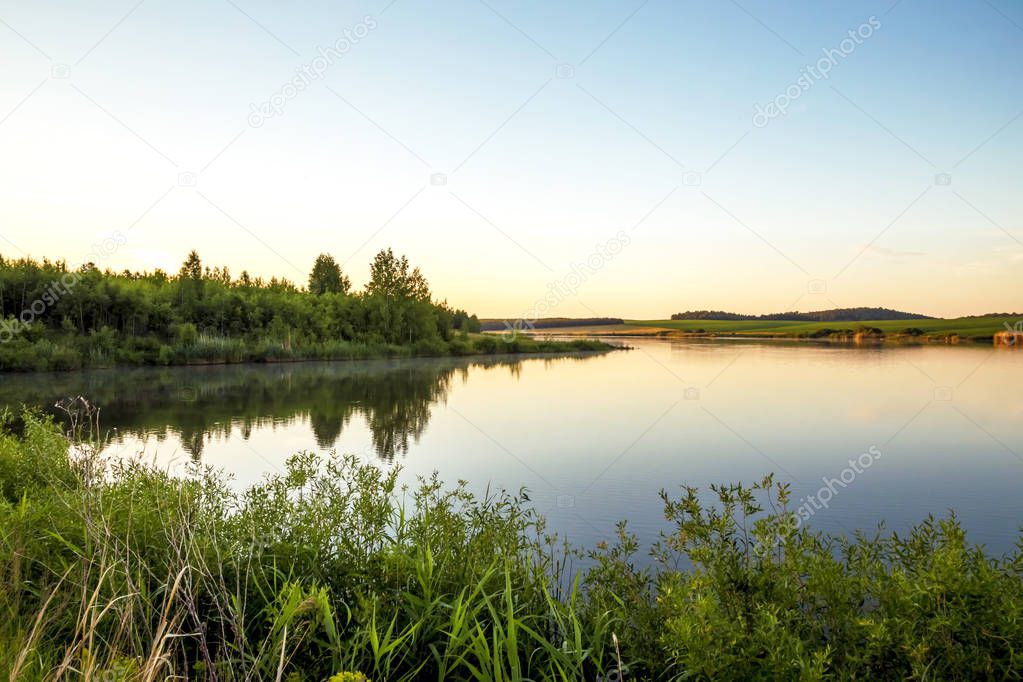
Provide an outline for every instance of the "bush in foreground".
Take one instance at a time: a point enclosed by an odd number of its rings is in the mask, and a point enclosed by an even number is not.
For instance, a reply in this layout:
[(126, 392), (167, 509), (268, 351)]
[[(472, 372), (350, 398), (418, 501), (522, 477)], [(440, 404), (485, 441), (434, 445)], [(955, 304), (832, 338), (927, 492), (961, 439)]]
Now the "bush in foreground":
[(768, 478), (752, 486), (718, 487), (714, 504), (704, 503), (693, 488), (663, 499), (670, 528), (648, 561), (638, 561), (639, 544), (622, 523), (616, 541), (591, 550), (585, 575), (566, 571), (572, 552), (550, 537), (522, 494), (472, 495), (461, 485), (447, 489), (433, 477), (410, 489), (398, 488), (395, 474), (345, 456), (294, 455), (285, 470), (238, 494), (218, 472), (199, 467), (183, 480), (137, 462), (102, 461), (80, 433), (70, 441), (49, 421), (28, 413), (21, 435), (0, 434), (0, 668), (13, 679), (87, 678), (109, 680), (194, 679), (395, 680), (434, 679), (892, 679), (1019, 678), (1023, 645), (1023, 590), (1021, 554), (995, 560), (968, 544), (955, 518), (926, 521), (909, 534), (833, 539), (796, 526), (786, 507), (787, 490)]

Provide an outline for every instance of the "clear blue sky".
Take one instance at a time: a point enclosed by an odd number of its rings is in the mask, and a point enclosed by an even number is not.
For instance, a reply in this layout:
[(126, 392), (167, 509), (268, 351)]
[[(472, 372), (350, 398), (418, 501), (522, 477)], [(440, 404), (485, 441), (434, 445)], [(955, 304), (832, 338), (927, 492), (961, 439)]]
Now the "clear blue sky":
[[(660, 317), (688, 308), (715, 308), (752, 312), (879, 304), (942, 316), (1023, 308), (1018, 281), (1023, 262), (1023, 116), (1023, 5), (1005, 0), (949, 2), (641, 2), (380, 1), (279, 3), (260, 0), (133, 0), (84, 4), (1, 0), (0, 13), (0, 253), (82, 261), (103, 237), (120, 230), (127, 242), (100, 263), (118, 269), (174, 269), (194, 246), (207, 263), (302, 281), (317, 253), (332, 252), (361, 284), (374, 251), (391, 245), (422, 267), (438, 296), (486, 316), (518, 316), (533, 311), (554, 282), (562, 289), (548, 315)], [(859, 29), (870, 35), (833, 60), (827, 79), (804, 72)], [(755, 121), (753, 117), (793, 86), (785, 114)], [(622, 231), (630, 238), (614, 256), (593, 256)], [(254, 125), (253, 111), (271, 100), (281, 106)], [(284, 87), (302, 70), (307, 87), (292, 93)], [(348, 36), (326, 65), (317, 54)], [(578, 276), (587, 259), (599, 266)]]

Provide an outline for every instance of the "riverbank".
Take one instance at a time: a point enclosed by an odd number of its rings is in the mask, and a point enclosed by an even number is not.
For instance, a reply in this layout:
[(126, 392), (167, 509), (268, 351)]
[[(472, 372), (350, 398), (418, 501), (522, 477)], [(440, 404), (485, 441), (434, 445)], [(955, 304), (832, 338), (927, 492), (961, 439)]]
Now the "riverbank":
[(611, 346), (595, 342), (555, 343), (512, 338), (500, 340), (481, 335), (478, 317), (435, 298), (423, 273), (389, 248), (378, 252), (370, 264), (371, 277), (358, 292), (333, 258), (323, 253), (316, 260), (305, 289), (277, 276), (267, 281), (244, 272), (234, 279), (226, 267), (204, 265), (196, 251), (189, 253), (176, 277), (163, 272), (101, 271), (91, 264), (71, 270), (64, 261), (0, 258), (0, 371), (57, 371), (119, 367), (224, 364), (487, 355), (502, 353), (553, 353), (612, 350)]
[(395, 344), (336, 341), (302, 344), (270, 340), (252, 340), (201, 335), (190, 341), (164, 343), (153, 337), (117, 337), (100, 345), (93, 338), (74, 335), (53, 335), (30, 341), (21, 338), (0, 346), (0, 372), (67, 371), (121, 367), (210, 365), (320, 361), (335, 361), (429, 357), (485, 356), (503, 354), (527, 354), (604, 352), (623, 348), (596, 340), (583, 338), (564, 341), (531, 338), (524, 336), (504, 338), (481, 334), (460, 334), (448, 341), (432, 339), (404, 345)]
[[(806, 340), (822, 342), (875, 344), (928, 344), (932, 343), (956, 345), (962, 343), (998, 345), (1001, 339), (1017, 337), (1021, 322), (1016, 317), (992, 317), (941, 319), (887, 320), (856, 322), (813, 322), (722, 320), (627, 320), (621, 324), (536, 329), (529, 334), (537, 338), (548, 336), (571, 337), (595, 337), (722, 338), (738, 338), (772, 340)], [(1016, 345), (1003, 342), (999, 345)]]
[[(199, 467), (185, 480), (145, 464), (103, 462), (90, 442), (98, 426), (90, 406), (80, 401), (64, 403), (76, 427), (71, 442), (49, 421), (26, 414), (22, 437), (0, 432), (0, 628), (0, 672), (18, 680), (46, 680), (77, 676), (96, 679), (299, 679), (343, 681), (441, 679), (919, 679), (1006, 678), (1018, 672), (1016, 653), (1023, 645), (1023, 543), (1008, 557), (996, 558), (969, 544), (956, 519), (928, 520), (905, 535), (878, 534), (841, 540), (811, 531), (788, 506), (788, 490), (768, 477), (753, 485), (716, 486), (709, 496), (690, 488), (663, 496), (666, 533), (648, 569), (637, 559), (642, 550), (623, 522), (617, 535), (589, 550), (573, 549), (548, 536), (525, 491), (474, 496), (462, 485), (451, 488), (433, 477), (408, 490), (399, 489), (395, 472), (348, 457), (302, 453), (243, 493), (234, 493), (220, 473)], [(593, 567), (577, 574), (569, 564), (583, 554)]]

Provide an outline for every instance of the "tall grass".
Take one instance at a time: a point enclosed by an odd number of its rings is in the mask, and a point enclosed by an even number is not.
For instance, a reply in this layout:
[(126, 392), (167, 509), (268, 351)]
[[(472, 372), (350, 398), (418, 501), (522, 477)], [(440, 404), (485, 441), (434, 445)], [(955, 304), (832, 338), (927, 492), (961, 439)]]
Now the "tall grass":
[(623, 522), (616, 539), (589, 552), (593, 567), (581, 575), (567, 570), (576, 553), (551, 536), (522, 493), (474, 496), (462, 485), (447, 488), (434, 476), (402, 489), (395, 474), (346, 456), (294, 455), (284, 470), (239, 493), (219, 473), (198, 465), (183, 479), (138, 462), (103, 460), (97, 453), (95, 414), (78, 400), (67, 435), (38, 415), (25, 414), (22, 434), (0, 433), (0, 670), (11, 679), (201, 680), (504, 680), (869, 678), (888, 679), (1018, 678), (1023, 667), (1023, 558), (991, 559), (969, 544), (954, 518), (927, 521), (908, 535), (832, 539), (793, 525), (785, 489), (768, 478), (756, 485), (716, 487), (717, 502), (705, 505), (693, 489), (663, 499), (671, 528), (646, 562)]
[(116, 343), (107, 335), (82, 336), (77, 334), (55, 335), (51, 338), (23, 339), (0, 345), (0, 371), (61, 371), (122, 366), (159, 365), (222, 364), (310, 360), (340, 360), (506, 354), (511, 353), (562, 353), (612, 350), (612, 346), (594, 340), (538, 341), (524, 337), (506, 338), (490, 335), (455, 334), (450, 340), (424, 339), (404, 345), (374, 341), (288, 339), (283, 340), (266, 336), (252, 337), (230, 337), (202, 333), (165, 342), (151, 337), (127, 337)]

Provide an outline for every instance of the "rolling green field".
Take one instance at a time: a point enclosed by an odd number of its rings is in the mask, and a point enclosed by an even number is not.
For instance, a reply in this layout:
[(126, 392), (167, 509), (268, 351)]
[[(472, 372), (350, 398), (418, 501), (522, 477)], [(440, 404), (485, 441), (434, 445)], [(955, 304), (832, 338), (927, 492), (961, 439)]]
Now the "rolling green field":
[(1012, 328), (1020, 322), (1012, 317), (982, 317), (978, 318), (893, 320), (852, 322), (752, 321), (711, 320), (627, 320), (625, 326), (640, 328), (656, 328), (693, 333), (704, 333), (718, 335), (741, 335), (783, 337), (809, 336), (823, 329), (830, 329), (836, 331), (854, 330), (860, 327), (876, 327), (888, 335), (896, 335), (908, 329), (918, 329), (927, 337), (945, 337), (953, 335), (972, 340), (990, 340), (996, 332)]

